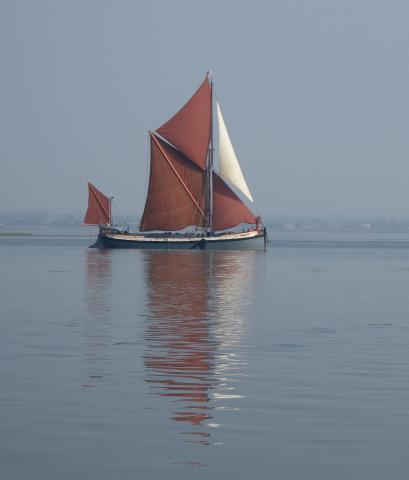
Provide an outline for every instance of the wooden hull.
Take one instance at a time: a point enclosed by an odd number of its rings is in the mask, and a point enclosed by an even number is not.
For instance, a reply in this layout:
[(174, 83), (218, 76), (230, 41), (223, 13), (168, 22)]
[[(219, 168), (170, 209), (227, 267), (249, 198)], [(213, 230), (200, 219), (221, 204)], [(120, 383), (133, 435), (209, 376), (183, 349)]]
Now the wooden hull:
[(218, 236), (204, 237), (170, 236), (148, 236), (139, 234), (135, 235), (124, 233), (113, 233), (101, 232), (96, 243), (91, 247), (98, 248), (158, 249), (190, 249), (213, 250), (257, 249), (265, 249), (265, 232), (253, 232), (233, 233)]

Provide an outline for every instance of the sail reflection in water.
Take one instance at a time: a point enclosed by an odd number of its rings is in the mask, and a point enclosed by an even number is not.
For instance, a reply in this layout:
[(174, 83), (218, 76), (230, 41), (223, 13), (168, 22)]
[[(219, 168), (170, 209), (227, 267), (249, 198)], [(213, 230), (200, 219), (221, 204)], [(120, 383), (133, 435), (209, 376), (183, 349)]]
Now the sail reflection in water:
[(221, 426), (217, 410), (239, 410), (240, 379), (245, 373), (245, 363), (238, 351), (240, 339), (246, 328), (247, 316), (240, 301), (242, 290), (248, 287), (254, 270), (254, 259), (257, 252), (222, 252), (178, 251), (146, 251), (147, 301), (148, 321), (145, 334), (146, 344), (145, 364), (147, 369), (147, 381), (151, 387), (151, 393), (171, 399), (171, 412), (169, 417), (184, 426), (178, 433), (186, 435), (186, 441), (209, 445), (211, 429)]

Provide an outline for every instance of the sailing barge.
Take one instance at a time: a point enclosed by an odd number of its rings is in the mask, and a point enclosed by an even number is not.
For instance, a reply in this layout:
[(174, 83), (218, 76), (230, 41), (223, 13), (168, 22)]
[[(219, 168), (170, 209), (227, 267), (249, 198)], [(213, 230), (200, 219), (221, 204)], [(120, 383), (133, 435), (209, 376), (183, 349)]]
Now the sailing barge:
[[(195, 249), (245, 249), (264, 248), (267, 236), (261, 217), (255, 213), (254, 201), (246, 182), (231, 143), (218, 102), (214, 100), (212, 79), (209, 72), (200, 86), (191, 98), (174, 116), (155, 131), (150, 131), (150, 173), (148, 191), (144, 210), (138, 232), (130, 233), (129, 228), (120, 228), (113, 225), (112, 216), (112, 197), (105, 195), (88, 182), (88, 208), (83, 222), (87, 225), (98, 225), (100, 230), (97, 241), (93, 246), (103, 248)], [(218, 129), (218, 171), (214, 166), (213, 115), (214, 102), (216, 106)]]

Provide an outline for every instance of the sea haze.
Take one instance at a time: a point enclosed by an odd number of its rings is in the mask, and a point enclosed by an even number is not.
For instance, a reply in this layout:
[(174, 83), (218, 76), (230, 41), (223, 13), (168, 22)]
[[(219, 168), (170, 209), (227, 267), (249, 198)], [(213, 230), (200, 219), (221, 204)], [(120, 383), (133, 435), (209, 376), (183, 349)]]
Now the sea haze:
[(234, 251), (230, 252), (107, 250), (88, 249), (93, 236), (64, 230), (63, 236), (33, 229), (31, 237), (0, 237), (1, 318), (0, 323), (0, 478), (25, 480), (170, 478), (311, 479), (404, 479), (408, 472), (407, 437), (409, 429), (408, 316), (409, 236), (405, 234), (276, 233), (265, 251)]

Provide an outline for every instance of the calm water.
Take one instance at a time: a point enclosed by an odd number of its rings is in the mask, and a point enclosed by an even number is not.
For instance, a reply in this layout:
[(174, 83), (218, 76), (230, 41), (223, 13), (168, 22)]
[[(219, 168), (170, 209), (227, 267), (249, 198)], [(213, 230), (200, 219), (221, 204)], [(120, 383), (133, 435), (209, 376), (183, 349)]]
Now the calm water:
[(92, 239), (38, 232), (32, 238), (0, 238), (0, 479), (157, 479), (161, 478), (246, 479), (407, 479), (409, 467), (409, 235), (272, 235), (274, 241), (265, 252), (200, 252), (99, 251), (86, 248)]

